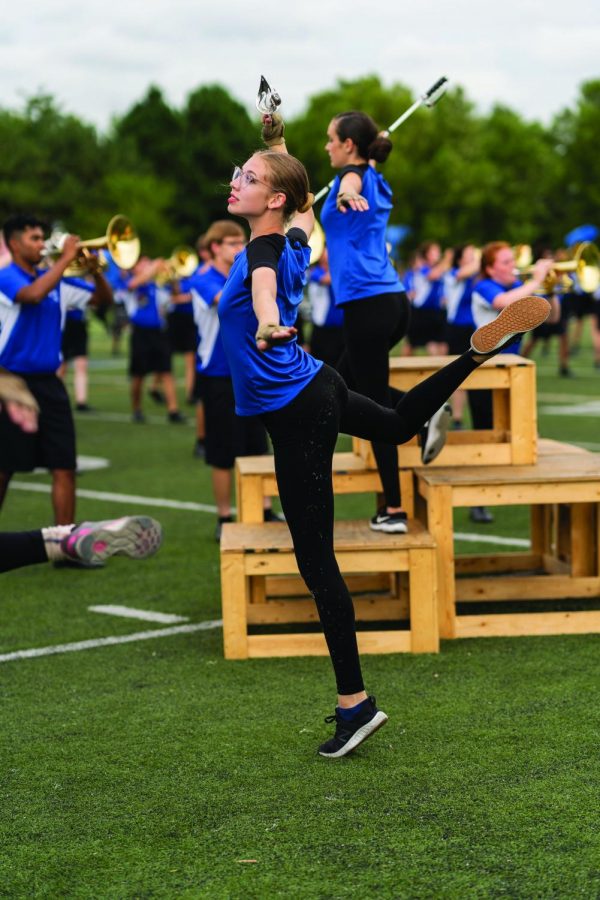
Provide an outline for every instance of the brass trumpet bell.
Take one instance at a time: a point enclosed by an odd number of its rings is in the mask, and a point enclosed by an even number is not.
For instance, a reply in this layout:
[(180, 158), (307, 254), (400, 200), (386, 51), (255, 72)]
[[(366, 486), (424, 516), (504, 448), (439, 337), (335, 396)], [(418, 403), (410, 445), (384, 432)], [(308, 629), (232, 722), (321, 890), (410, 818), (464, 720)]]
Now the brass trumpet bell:
[[(583, 242), (576, 248), (572, 259), (568, 260), (555, 262), (543, 284), (543, 291), (550, 294), (559, 287), (563, 290), (571, 289), (575, 281), (583, 292), (593, 294), (600, 286), (600, 251), (596, 245), (590, 242)], [(533, 273), (533, 266), (529, 265), (523, 267), (518, 266), (519, 274), (526, 275)]]
[[(108, 224), (106, 234), (100, 237), (78, 242), (79, 255), (65, 270), (64, 275), (72, 277), (80, 277), (85, 276), (93, 265), (105, 269), (108, 263), (103, 253), (91, 254), (92, 250), (107, 250), (118, 267), (126, 270), (134, 267), (139, 258), (140, 252), (140, 241), (129, 219), (122, 215), (118, 214), (111, 219)], [(54, 231), (46, 243), (45, 254), (46, 260), (51, 264), (60, 256), (68, 233), (58, 231)]]
[(180, 245), (174, 248), (169, 259), (165, 260), (164, 269), (158, 273), (156, 280), (159, 285), (189, 277), (195, 272), (199, 264), (199, 259), (196, 253), (191, 247), (184, 245)]

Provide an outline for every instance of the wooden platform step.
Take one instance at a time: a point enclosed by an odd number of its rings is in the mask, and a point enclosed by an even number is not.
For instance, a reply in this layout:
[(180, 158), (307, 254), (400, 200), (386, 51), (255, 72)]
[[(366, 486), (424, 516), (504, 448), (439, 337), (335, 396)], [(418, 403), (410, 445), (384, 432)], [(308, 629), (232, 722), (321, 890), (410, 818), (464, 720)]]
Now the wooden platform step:
[[(314, 602), (306, 598), (252, 602), (252, 582), (270, 576), (299, 576), (288, 528), (283, 524), (273, 523), (266, 525), (234, 523), (224, 525), (221, 540), (221, 574), (225, 656), (229, 659), (241, 659), (254, 656), (323, 655), (328, 652), (321, 633), (248, 635), (248, 625), (316, 621)], [(429, 534), (419, 522), (410, 521), (407, 535), (390, 535), (373, 532), (365, 521), (336, 523), (334, 537), (336, 557), (343, 576), (365, 573), (407, 573), (410, 630), (361, 631), (358, 636), (360, 651), (367, 653), (398, 652), (439, 652), (435, 545)], [(400, 600), (370, 598), (354, 602), (357, 620), (376, 621), (403, 617), (404, 611)]]

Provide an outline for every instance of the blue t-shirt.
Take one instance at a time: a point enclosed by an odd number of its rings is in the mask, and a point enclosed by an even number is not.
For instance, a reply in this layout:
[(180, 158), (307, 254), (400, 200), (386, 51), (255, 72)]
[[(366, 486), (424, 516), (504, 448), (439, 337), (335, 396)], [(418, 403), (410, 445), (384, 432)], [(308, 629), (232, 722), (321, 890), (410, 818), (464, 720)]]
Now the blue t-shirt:
[[(500, 312), (491, 305), (498, 295), (522, 286), (523, 281), (517, 280), (509, 286), (502, 285), (490, 278), (485, 278), (477, 282), (473, 288), (472, 303), (472, 313), (476, 327), (480, 327), (494, 321)], [(502, 349), (500, 353), (519, 353), (521, 338)]]
[[(220, 298), (218, 309), (222, 339), (232, 376), (237, 414), (244, 416), (254, 415), (279, 409), (289, 404), (315, 376), (323, 365), (303, 350), (295, 339), (262, 352), (257, 349), (255, 338), (258, 322), (253, 309), (248, 254), (254, 255), (257, 249), (256, 241), (265, 241), (276, 236), (270, 235), (251, 242), (236, 258)], [(295, 324), (299, 304), (302, 300), (306, 269), (310, 258), (310, 248), (302, 241), (288, 236), (283, 242), (283, 249), (276, 264), (277, 284), (276, 300), (281, 324), (291, 326)]]
[(10, 371), (22, 374), (42, 374), (55, 373), (62, 361), (61, 346), (65, 315), (69, 308), (85, 307), (94, 291), (94, 286), (79, 279), (63, 279), (38, 303), (27, 304), (16, 302), (15, 298), (20, 290), (34, 282), (45, 271), (36, 269), (36, 275), (31, 275), (13, 262), (0, 270), (0, 365)]
[(310, 303), (312, 321), (314, 325), (327, 328), (341, 328), (344, 320), (343, 308), (335, 305), (334, 295), (331, 285), (322, 284), (321, 280), (326, 273), (325, 269), (316, 264), (310, 273), (308, 287), (308, 295)]
[(215, 297), (222, 291), (227, 279), (221, 272), (211, 266), (199, 271), (189, 278), (187, 288), (191, 293), (195, 320), (199, 334), (196, 367), (197, 371), (203, 375), (211, 377), (230, 377), (231, 374), (220, 333), (218, 306), (215, 302)]
[(412, 294), (412, 303), (414, 308), (421, 309), (429, 309), (438, 310), (442, 308), (442, 301), (444, 290), (444, 282), (442, 278), (431, 281), (427, 279), (432, 267), (428, 265), (423, 265), (414, 271)]
[(164, 329), (163, 309), (168, 303), (170, 295), (169, 289), (165, 287), (160, 287), (153, 282), (149, 282), (140, 286), (134, 290), (127, 288), (123, 295), (124, 302), (128, 316), (132, 324), (139, 328), (150, 329)]
[(369, 202), (369, 210), (358, 212), (349, 209), (344, 214), (336, 209), (336, 199), (340, 184), (340, 175), (337, 176), (323, 206), (321, 220), (326, 236), (334, 297), (337, 305), (381, 294), (403, 291), (404, 287), (389, 258), (386, 246), (385, 233), (392, 205), (392, 193), (390, 187), (381, 174), (368, 164), (364, 169), (361, 165), (362, 183), (361, 193)]
[(458, 268), (452, 268), (444, 277), (444, 294), (446, 305), (448, 323), (456, 326), (476, 328), (472, 313), (472, 296), (475, 277), (470, 277), (458, 280), (457, 276)]

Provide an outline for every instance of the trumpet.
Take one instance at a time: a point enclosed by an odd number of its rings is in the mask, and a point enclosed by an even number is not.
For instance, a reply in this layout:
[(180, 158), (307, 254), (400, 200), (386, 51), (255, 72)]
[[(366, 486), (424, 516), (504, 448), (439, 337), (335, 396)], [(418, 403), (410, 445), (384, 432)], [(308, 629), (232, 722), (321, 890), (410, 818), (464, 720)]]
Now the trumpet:
[(195, 252), (191, 247), (184, 245), (180, 245), (174, 248), (169, 259), (165, 260), (163, 267), (158, 273), (156, 277), (156, 283), (162, 286), (174, 281), (191, 276), (197, 270), (199, 263), (199, 258)]
[[(104, 236), (78, 242), (79, 255), (65, 270), (65, 276), (78, 277), (84, 276), (94, 267), (106, 268), (108, 264), (105, 254), (92, 252), (106, 250), (119, 268), (127, 270), (134, 267), (140, 256), (140, 241), (129, 219), (118, 213), (109, 222)], [(68, 233), (54, 230), (45, 245), (44, 255), (48, 264), (55, 262), (61, 254)]]
[[(566, 291), (570, 290), (576, 282), (584, 293), (594, 293), (600, 286), (600, 251), (596, 245), (590, 242), (583, 242), (576, 248), (572, 259), (554, 262), (551, 269), (542, 286), (543, 293), (551, 293), (557, 290)], [(523, 275), (533, 274), (534, 266), (528, 264), (520, 267), (517, 259), (518, 274)], [(523, 259), (523, 252), (519, 258)], [(528, 245), (520, 245), (524, 248)]]

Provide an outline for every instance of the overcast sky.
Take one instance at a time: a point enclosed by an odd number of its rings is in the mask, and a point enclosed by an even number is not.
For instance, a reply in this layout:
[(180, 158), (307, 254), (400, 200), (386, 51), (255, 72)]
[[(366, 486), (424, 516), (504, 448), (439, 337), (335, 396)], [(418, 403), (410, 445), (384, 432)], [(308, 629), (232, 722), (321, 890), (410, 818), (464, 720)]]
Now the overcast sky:
[(419, 95), (443, 74), (463, 88), (482, 113), (495, 102), (501, 102), (528, 118), (548, 123), (554, 114), (575, 102), (581, 82), (600, 77), (600, 0), (580, 0), (572, 5), (556, 0), (505, 0), (501, 3), (475, 3), (471, 0), (401, 0), (328, 2), (321, 0), (228, 0), (220, 3), (216, 0), (121, 0), (117, 4), (74, 3), (69, 0), (34, 0), (32, 4), (5, 3), (0, 19), (0, 106), (21, 109), (24, 99), (41, 89), (54, 95), (64, 109), (105, 129), (113, 115), (125, 112), (155, 82), (173, 104), (179, 106), (188, 92), (203, 83), (221, 82), (239, 100), (251, 107), (262, 72), (284, 97), (284, 114), (301, 112), (310, 94), (332, 86), (338, 77), (349, 79), (375, 72), (387, 83), (402, 82)]

